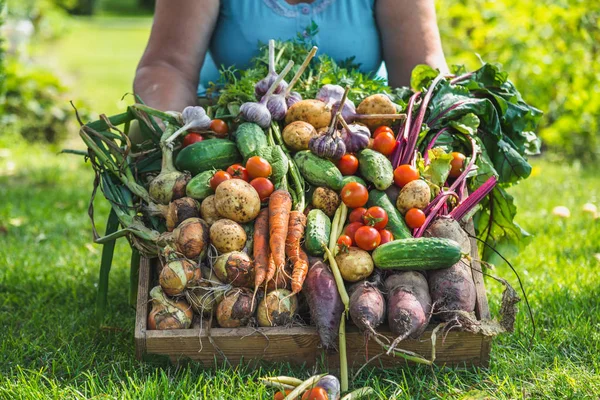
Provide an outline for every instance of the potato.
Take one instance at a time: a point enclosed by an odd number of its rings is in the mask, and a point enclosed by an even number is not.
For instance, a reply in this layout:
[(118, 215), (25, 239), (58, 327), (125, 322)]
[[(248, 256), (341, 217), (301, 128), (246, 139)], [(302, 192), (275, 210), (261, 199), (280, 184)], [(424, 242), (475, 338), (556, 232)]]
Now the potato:
[(220, 219), (213, 224), (210, 228), (210, 241), (220, 253), (225, 253), (233, 251), (240, 251), (244, 248), (247, 238), (247, 236), (242, 226), (234, 221), (227, 219)]
[[(357, 108), (357, 114), (395, 114), (397, 113), (395, 105), (389, 98), (389, 97), (383, 94), (376, 94), (369, 96), (362, 101)], [(365, 124), (372, 131), (382, 125), (390, 126), (393, 121), (389, 119), (366, 119), (360, 120), (359, 121)]]
[(215, 206), (218, 213), (222, 216), (239, 223), (245, 223), (254, 220), (260, 211), (260, 199), (258, 193), (249, 183), (239, 179), (233, 179), (222, 182), (218, 186), (215, 193)]
[(356, 282), (370, 276), (374, 269), (374, 264), (370, 254), (366, 251), (362, 250), (357, 247), (350, 247), (348, 251), (340, 252), (335, 258), (343, 279), (349, 282)]
[(318, 130), (329, 125), (332, 117), (331, 112), (331, 108), (321, 101), (312, 99), (303, 100), (294, 104), (288, 110), (285, 119), (285, 123), (289, 124), (295, 121), (303, 121), (308, 123)]
[(336, 192), (328, 188), (323, 187), (319, 187), (315, 189), (312, 198), (312, 205), (316, 208), (322, 210), (325, 214), (331, 218), (340, 204), (340, 198)]
[(431, 191), (429, 185), (424, 181), (419, 179), (410, 182), (403, 187), (399, 194), (396, 202), (396, 206), (401, 213), (405, 214), (409, 209), (414, 208), (423, 209), (430, 203), (431, 195)]
[(215, 195), (210, 195), (202, 201), (200, 209), (201, 216), (206, 222), (210, 226), (218, 220), (222, 218), (217, 211), (215, 203)]
[(308, 123), (303, 121), (294, 121), (285, 127), (282, 133), (283, 139), (287, 146), (294, 151), (307, 150), (311, 138), (318, 136), (316, 129)]

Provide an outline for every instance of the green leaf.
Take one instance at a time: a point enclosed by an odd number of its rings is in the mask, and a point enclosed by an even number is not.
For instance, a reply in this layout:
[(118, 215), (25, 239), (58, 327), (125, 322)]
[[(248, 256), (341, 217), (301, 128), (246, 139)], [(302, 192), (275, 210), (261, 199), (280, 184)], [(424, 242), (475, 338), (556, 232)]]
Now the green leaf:
[(422, 170), (421, 174), (429, 183), (434, 185), (437, 187), (435, 193), (439, 192), (439, 188), (443, 186), (447, 179), (451, 168), (450, 164), (453, 158), (451, 154), (447, 153), (440, 147), (436, 147), (428, 151), (430, 164)]
[(413, 70), (411, 74), (411, 78), (410, 82), (411, 88), (415, 91), (421, 91), (429, 86), (434, 79), (439, 75), (439, 71), (438, 71), (427, 65), (423, 64), (418, 64)]
[[(102, 252), (96, 304), (96, 314), (97, 322), (100, 323), (104, 317), (107, 303), (107, 297), (110, 271), (111, 269), (116, 239), (113, 239), (105, 243), (104, 243)], [(106, 232), (105, 236), (113, 234), (118, 230), (119, 224), (119, 220), (115, 211), (111, 208), (106, 227)]]
[(449, 125), (458, 131), (462, 133), (474, 136), (477, 132), (477, 128), (479, 127), (480, 121), (476, 114), (469, 113), (456, 120), (450, 121)]

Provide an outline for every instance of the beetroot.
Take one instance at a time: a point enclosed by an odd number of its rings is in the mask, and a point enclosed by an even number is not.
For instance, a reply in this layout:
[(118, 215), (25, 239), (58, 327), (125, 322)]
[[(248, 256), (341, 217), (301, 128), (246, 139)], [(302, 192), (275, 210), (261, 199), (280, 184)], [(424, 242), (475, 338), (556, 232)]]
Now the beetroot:
[(350, 305), (349, 313), (354, 324), (359, 328), (361, 332), (368, 334), (374, 334), (377, 327), (384, 321), (385, 315), (385, 300), (379, 289), (374, 284), (364, 281), (355, 285), (351, 288)]
[(407, 271), (392, 275), (386, 279), (385, 284), (387, 295), (388, 306), (387, 306), (389, 326), (392, 332), (397, 336), (396, 343), (407, 338), (417, 338), (423, 333), (427, 326), (430, 318), (431, 306), (431, 301), (427, 281), (421, 273), (413, 271)]
[(344, 305), (340, 297), (333, 274), (327, 265), (319, 260), (311, 263), (302, 291), (306, 296), (310, 311), (312, 322), (316, 326), (322, 345), (326, 349), (334, 349), (338, 334), (341, 317), (344, 310)]

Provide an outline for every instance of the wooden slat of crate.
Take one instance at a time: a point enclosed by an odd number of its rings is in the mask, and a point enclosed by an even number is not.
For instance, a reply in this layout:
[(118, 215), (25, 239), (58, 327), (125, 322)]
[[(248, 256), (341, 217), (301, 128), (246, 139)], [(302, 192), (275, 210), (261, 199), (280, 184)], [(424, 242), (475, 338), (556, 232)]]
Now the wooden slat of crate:
[[(209, 339), (206, 327), (201, 329), (197, 321), (192, 329), (161, 331), (146, 330), (148, 310), (148, 294), (151, 282), (151, 260), (141, 259), (135, 334), (136, 352), (138, 359), (145, 353), (168, 355), (173, 360), (186, 358), (212, 365), (214, 361), (226, 359), (231, 363), (258, 361), (287, 362), (298, 364), (313, 365), (325, 359), (329, 366), (335, 368), (339, 363), (338, 353), (327, 355), (320, 347), (318, 335), (313, 327), (273, 328), (212, 328), (210, 332), (212, 343)], [(451, 331), (444, 337), (439, 333), (436, 348), (436, 364), (456, 366), (488, 366), (491, 346), (491, 338), (460, 331)], [(347, 335), (348, 363), (356, 369), (365, 363), (367, 351), (371, 357), (380, 353), (380, 347), (372, 340), (365, 344), (364, 336), (357, 331), (355, 327), (349, 327)], [(490, 317), (483, 277), (478, 259), (477, 242), (472, 239), (473, 276), (477, 292), (476, 313), (478, 319)], [(431, 357), (431, 342), (430, 337), (433, 327), (431, 325), (419, 340), (407, 340), (402, 342), (402, 349), (412, 351), (427, 358)], [(404, 359), (387, 356), (381, 356), (374, 364), (389, 367), (405, 364)], [(381, 330), (384, 335), (392, 337), (391, 333)], [(466, 229), (473, 233), (472, 223)]]

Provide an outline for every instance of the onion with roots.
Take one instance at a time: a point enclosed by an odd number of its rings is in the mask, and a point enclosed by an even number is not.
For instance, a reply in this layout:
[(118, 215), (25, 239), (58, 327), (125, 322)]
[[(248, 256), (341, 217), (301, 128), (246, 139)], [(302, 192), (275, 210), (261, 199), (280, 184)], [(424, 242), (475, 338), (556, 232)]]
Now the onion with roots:
[(205, 221), (199, 218), (188, 218), (175, 228), (172, 233), (175, 245), (178, 251), (188, 259), (195, 260), (203, 256), (208, 246), (209, 240), (209, 228)]
[(216, 315), (219, 326), (226, 328), (234, 328), (239, 327), (248, 323), (252, 317), (254, 308), (253, 295), (252, 291), (247, 288), (234, 288), (227, 292), (222, 300), (218, 305)]
[(173, 249), (168, 247), (163, 251), (167, 262), (159, 273), (159, 284), (167, 295), (174, 296), (182, 294), (186, 288), (198, 285), (202, 277), (201, 271), (198, 265), (187, 259), (178, 257)]
[(217, 277), (223, 282), (239, 287), (253, 287), (254, 283), (254, 269), (252, 261), (246, 253), (238, 251), (233, 251), (219, 256), (214, 264), (213, 268)]
[(257, 319), (259, 326), (263, 327), (284, 326), (291, 323), (298, 308), (298, 301), (296, 296), (291, 293), (291, 291), (284, 289), (279, 289), (268, 292), (258, 306), (257, 315)]
[(186, 219), (200, 217), (199, 208), (199, 203), (194, 199), (190, 197), (182, 197), (182, 198), (174, 200), (167, 205), (157, 204), (152, 203), (146, 207), (146, 211), (153, 216), (161, 216), (166, 220), (167, 230), (171, 231)]
[(148, 316), (147, 325), (149, 330), (187, 329), (191, 326), (193, 317), (193, 311), (189, 304), (184, 300), (173, 300), (168, 298), (160, 286), (156, 286), (150, 291), (150, 295), (152, 302), (152, 309)]

